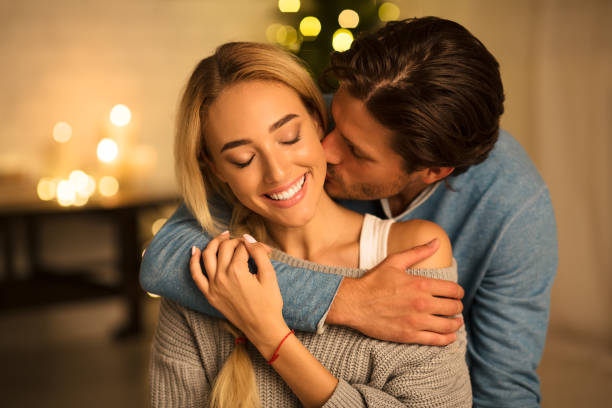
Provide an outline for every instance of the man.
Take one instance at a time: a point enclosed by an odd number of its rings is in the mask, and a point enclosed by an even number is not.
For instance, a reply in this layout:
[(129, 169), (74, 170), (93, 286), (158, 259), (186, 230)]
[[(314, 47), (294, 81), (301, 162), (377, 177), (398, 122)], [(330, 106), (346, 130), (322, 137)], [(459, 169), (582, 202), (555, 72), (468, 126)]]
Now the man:
[[(551, 287), (556, 271), (557, 254), (555, 222), (547, 188), (521, 147), (510, 135), (498, 129), (504, 97), (497, 61), (475, 37), (457, 23), (430, 17), (390, 23), (377, 32), (356, 40), (348, 52), (334, 54), (327, 75), (340, 81), (330, 109), (336, 126), (323, 141), (328, 163), (327, 191), (353, 209), (402, 220), (421, 218), (438, 223), (449, 233), (459, 268), (459, 283), (464, 289), (463, 314), (468, 334), (468, 360), (476, 406), (539, 407), (540, 395), (537, 369), (545, 341)], [(403, 270), (434, 251), (435, 245), (392, 256), (359, 280), (317, 273), (274, 262), (284, 300), (284, 315), (290, 326), (304, 330), (323, 330), (323, 323), (347, 325), (378, 339), (434, 345), (450, 344), (462, 320), (447, 318), (461, 311), (462, 288), (451, 283), (412, 277)], [(180, 208), (157, 235), (142, 262), (141, 281), (143, 287), (204, 313), (216, 314), (191, 280), (187, 265), (192, 244), (203, 248), (209, 239), (184, 207)]]

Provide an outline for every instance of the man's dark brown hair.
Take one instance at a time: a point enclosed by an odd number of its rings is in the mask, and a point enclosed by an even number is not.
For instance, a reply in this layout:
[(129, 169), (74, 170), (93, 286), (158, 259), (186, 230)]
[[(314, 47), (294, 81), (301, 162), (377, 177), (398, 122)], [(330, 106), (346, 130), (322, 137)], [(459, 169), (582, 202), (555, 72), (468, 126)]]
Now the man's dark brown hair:
[(479, 40), (458, 23), (434, 17), (424, 17), (392, 22), (376, 32), (357, 38), (347, 52), (334, 52), (331, 57), (331, 64), (324, 77), (337, 79), (353, 96), (363, 101), (371, 114), (382, 124), (395, 133), (393, 147), (404, 159), (406, 172), (432, 167), (455, 167), (454, 175), (462, 173), (470, 167), (485, 160), (497, 141), (500, 116), (503, 112), (504, 93), (497, 61)]

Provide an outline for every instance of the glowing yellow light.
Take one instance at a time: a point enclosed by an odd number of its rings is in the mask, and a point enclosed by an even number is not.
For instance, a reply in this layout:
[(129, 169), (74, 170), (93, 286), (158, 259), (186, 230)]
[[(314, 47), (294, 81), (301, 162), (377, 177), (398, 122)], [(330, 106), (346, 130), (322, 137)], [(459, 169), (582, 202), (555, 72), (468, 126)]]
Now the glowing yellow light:
[(286, 13), (291, 13), (299, 11), (300, 7), (300, 0), (279, 0), (278, 2), (278, 6), (280, 11)]
[(68, 180), (61, 180), (57, 185), (56, 194), (58, 203), (62, 206), (69, 206), (75, 203), (77, 197), (72, 185)]
[(281, 24), (275, 23), (267, 27), (266, 32), (266, 37), (269, 42), (276, 42), (278, 30), (283, 27)]
[(379, 7), (378, 12), (379, 17), (381, 21), (390, 21), (397, 20), (400, 15), (400, 10), (398, 6), (394, 4), (389, 2), (385, 2)]
[(161, 218), (154, 221), (154, 223), (152, 225), (152, 234), (155, 235), (156, 235), (163, 226), (167, 220), (166, 218)]
[(56, 192), (56, 183), (54, 179), (48, 178), (43, 178), (38, 182), (37, 189), (37, 194), (40, 199), (46, 201), (52, 200), (55, 196)]
[(119, 184), (117, 180), (113, 177), (109, 176), (104, 176), (99, 180), (98, 186), (100, 193), (104, 196), (109, 197), (114, 195), (118, 193), (119, 188)]
[(284, 45), (290, 46), (296, 43), (298, 39), (298, 34), (296, 29), (291, 26), (285, 26), (286, 32), (286, 36), (285, 40)]
[(87, 204), (89, 197), (81, 195), (77, 193), (76, 196), (75, 200), (73, 204), (76, 206), (83, 206), (86, 204)]
[(58, 122), (53, 129), (53, 136), (54, 140), (60, 143), (64, 143), (70, 140), (72, 133), (72, 128), (68, 123), (64, 122)]
[(337, 51), (341, 52), (345, 51), (349, 49), (353, 41), (353, 37), (352, 32), (346, 29), (342, 28), (335, 31), (333, 35), (332, 44), (333, 49)]
[(97, 155), (99, 159), (103, 162), (111, 162), (117, 157), (118, 153), (118, 147), (117, 143), (113, 140), (108, 138), (103, 138), (99, 143), (97, 147)]
[(317, 37), (321, 30), (321, 23), (315, 16), (309, 16), (302, 19), (299, 26), (300, 31), (304, 36), (309, 37)]
[(131, 118), (131, 113), (128, 107), (121, 104), (119, 104), (114, 106), (111, 110), (110, 115), (110, 119), (112, 123), (116, 126), (121, 127), (126, 126), (130, 122)]
[(345, 9), (339, 14), (338, 19), (339, 25), (344, 28), (356, 28), (359, 23), (359, 16), (357, 12), (353, 10), (349, 9)]
[(286, 26), (282, 26), (278, 28), (276, 32), (276, 36), (275, 41), (280, 44), (284, 44), (286, 42), (287, 38), (287, 28)]
[(150, 292), (147, 292), (147, 295), (152, 298), (159, 298), (160, 296)]
[(82, 194), (88, 197), (89, 197), (94, 193), (96, 188), (96, 184), (95, 179), (91, 176), (88, 175), (88, 178), (86, 187), (84, 191), (80, 192), (78, 192), (78, 194)]
[(72, 185), (75, 192), (85, 191), (87, 187), (88, 181), (88, 175), (80, 170), (75, 170), (70, 173), (68, 180)]

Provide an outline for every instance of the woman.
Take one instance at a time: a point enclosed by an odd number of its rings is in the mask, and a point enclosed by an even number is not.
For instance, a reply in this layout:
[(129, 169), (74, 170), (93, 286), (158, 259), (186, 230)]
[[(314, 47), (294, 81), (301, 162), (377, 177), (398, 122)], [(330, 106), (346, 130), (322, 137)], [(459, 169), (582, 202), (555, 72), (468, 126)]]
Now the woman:
[[(213, 239), (202, 253), (194, 247), (190, 266), (194, 280), (207, 299), (234, 325), (225, 327), (220, 320), (197, 314), (169, 301), (163, 301), (152, 356), (152, 406), (282, 406), (438, 406), (471, 406), (471, 391), (465, 357), (465, 331), (460, 331), (456, 342), (444, 348), (390, 343), (368, 338), (351, 329), (330, 326), (324, 334), (293, 333), (282, 318), (282, 299), (268, 255), (292, 264), (356, 277), (389, 255), (437, 238), (441, 243), (438, 252), (411, 272), (443, 279), (456, 279), (456, 270), (447, 236), (437, 225), (422, 220), (396, 224), (356, 213), (335, 204), (323, 190), (327, 166), (320, 141), (327, 126), (324, 101), (308, 74), (294, 57), (272, 46), (249, 43), (230, 43), (219, 47), (214, 55), (203, 60), (196, 68), (185, 89), (177, 119), (176, 156), (177, 175), (187, 205), (205, 229), (212, 233), (228, 229)], [(231, 221), (212, 215), (208, 203), (212, 196), (219, 196), (232, 207)], [(249, 274), (249, 257), (253, 257), (258, 273)], [(206, 273), (201, 272), (200, 257)]]

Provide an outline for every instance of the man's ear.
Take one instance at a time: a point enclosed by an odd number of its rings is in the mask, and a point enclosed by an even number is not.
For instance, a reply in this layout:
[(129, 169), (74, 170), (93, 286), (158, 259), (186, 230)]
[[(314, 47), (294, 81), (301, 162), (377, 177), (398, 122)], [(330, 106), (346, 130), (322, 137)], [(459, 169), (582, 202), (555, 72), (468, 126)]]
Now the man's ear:
[(422, 170), (422, 174), (421, 179), (425, 184), (432, 184), (447, 177), (454, 171), (454, 167), (433, 167)]

